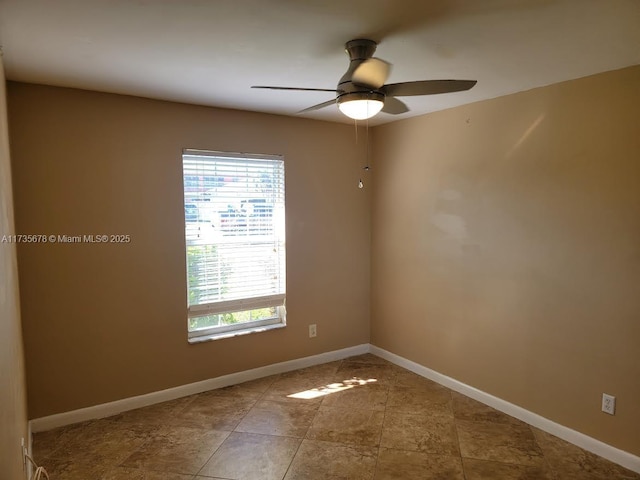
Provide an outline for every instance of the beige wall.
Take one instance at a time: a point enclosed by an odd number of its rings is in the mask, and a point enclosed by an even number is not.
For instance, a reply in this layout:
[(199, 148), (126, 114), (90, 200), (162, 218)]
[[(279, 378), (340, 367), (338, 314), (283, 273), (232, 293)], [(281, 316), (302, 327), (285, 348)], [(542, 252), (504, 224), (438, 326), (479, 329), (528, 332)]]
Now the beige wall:
[[(0, 241), (0, 478), (8, 480), (24, 479), (21, 446), (21, 439), (27, 439), (27, 426), (25, 381), (19, 301), (17, 264), (15, 243)], [(8, 131), (7, 126), (6, 91), (2, 57), (0, 53), (0, 240), (6, 235), (15, 235)]]
[[(372, 343), (376, 345), (636, 455), (640, 454), (640, 147), (640, 67), (636, 66), (402, 121), (375, 129), (375, 181), (372, 206)], [(618, 411), (614, 417), (600, 412), (601, 392), (616, 395)]]
[[(287, 360), (365, 343), (369, 341), (369, 225), (367, 193), (356, 188), (363, 151), (356, 143), (352, 126), (294, 118), (193, 106), (78, 90), (9, 83), (9, 106), (17, 230), (21, 233), (46, 234), (131, 234), (130, 245), (50, 244), (20, 245), (18, 254), (29, 394), (29, 418), (37, 418)], [(193, 345), (187, 344), (185, 262), (181, 165), (181, 151), (184, 147), (239, 152), (284, 154), (286, 174), (288, 284), (286, 329)], [(319, 337), (309, 340), (307, 327), (316, 322)]]

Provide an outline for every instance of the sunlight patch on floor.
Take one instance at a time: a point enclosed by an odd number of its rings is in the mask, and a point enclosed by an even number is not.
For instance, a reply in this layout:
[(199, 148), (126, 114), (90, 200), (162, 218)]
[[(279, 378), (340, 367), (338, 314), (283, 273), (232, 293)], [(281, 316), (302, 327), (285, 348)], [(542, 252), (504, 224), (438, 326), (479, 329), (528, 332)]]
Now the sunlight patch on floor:
[(334, 393), (347, 390), (372, 383), (377, 382), (377, 379), (361, 379), (353, 377), (354, 378), (340, 382), (333, 383), (288, 395), (289, 398), (304, 399), (314, 399)]

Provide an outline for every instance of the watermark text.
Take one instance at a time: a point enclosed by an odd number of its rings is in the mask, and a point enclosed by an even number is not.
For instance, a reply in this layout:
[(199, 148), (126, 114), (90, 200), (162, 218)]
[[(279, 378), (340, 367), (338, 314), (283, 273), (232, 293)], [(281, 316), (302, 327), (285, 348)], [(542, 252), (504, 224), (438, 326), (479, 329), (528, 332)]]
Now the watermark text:
[(78, 235), (56, 234), (16, 234), (12, 235), (3, 235), (0, 238), (0, 243), (10, 243), (14, 244), (23, 243), (83, 243), (87, 244), (113, 243), (122, 243), (120, 244), (132, 243), (131, 235), (127, 234), (88, 234)]

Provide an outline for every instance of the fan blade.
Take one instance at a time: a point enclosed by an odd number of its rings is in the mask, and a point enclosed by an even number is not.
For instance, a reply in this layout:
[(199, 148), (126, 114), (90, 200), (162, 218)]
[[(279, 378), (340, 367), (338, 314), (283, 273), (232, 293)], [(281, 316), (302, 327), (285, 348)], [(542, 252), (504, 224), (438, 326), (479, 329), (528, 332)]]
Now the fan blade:
[(352, 75), (352, 82), (361, 85), (377, 89), (383, 86), (389, 75), (391, 68), (391, 64), (378, 58), (371, 58), (364, 61), (357, 66)]
[(331, 99), (333, 100), (328, 101), (309, 107), (298, 112), (296, 113), (299, 114), (306, 113), (312, 111), (313, 111), (332, 105), (336, 103), (336, 99)]
[(395, 96), (409, 96), (428, 95), (455, 92), (469, 90), (478, 82), (474, 80), (427, 80), (421, 81), (406, 82), (386, 85), (381, 88), (386, 95)]
[(329, 89), (307, 88), (288, 87), (268, 86), (251, 86), (251, 88), (260, 89), (284, 90), (305, 91), (316, 91), (331, 92), (335, 93), (338, 91), (334, 89)]
[(383, 112), (395, 115), (405, 113), (409, 111), (408, 106), (403, 102), (393, 97), (385, 97), (384, 104), (382, 111)]

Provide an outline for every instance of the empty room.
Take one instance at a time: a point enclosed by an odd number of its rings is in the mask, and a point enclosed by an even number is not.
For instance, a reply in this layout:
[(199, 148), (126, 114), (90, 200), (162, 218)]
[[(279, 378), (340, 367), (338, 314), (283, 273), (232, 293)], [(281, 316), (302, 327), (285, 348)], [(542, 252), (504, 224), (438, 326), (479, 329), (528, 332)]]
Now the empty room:
[(640, 3), (634, 0), (353, 0), (182, 0), (0, 0), (0, 480), (326, 480), (450, 479), (455, 480), (640, 480)]

